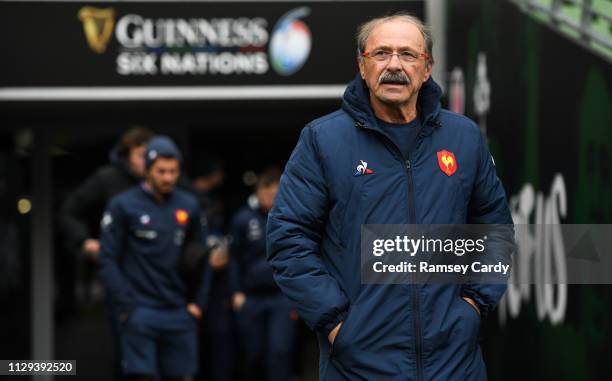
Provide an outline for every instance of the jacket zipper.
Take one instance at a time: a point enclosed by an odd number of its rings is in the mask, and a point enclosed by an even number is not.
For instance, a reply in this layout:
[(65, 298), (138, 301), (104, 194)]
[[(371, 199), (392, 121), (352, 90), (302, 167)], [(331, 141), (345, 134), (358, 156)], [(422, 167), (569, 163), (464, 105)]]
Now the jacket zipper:
[[(421, 345), (421, 330), (420, 307), (420, 298), (418, 286), (415, 282), (414, 284), (410, 285), (412, 290), (412, 304), (414, 319), (415, 343), (415, 353), (417, 365), (416, 374), (416, 381), (423, 380), (422, 350)], [(408, 178), (408, 194), (410, 219), (411, 223), (416, 224), (416, 219), (414, 199), (414, 188), (411, 162), (409, 157), (405, 162), (406, 173)]]
[[(412, 294), (412, 305), (414, 313), (415, 350), (416, 362), (417, 363), (416, 376), (417, 381), (423, 380), (423, 374), (421, 334), (420, 303), (420, 296), (417, 284), (411, 284)], [(414, 188), (412, 172), (412, 165), (410, 159), (410, 157), (406, 158), (398, 147), (384, 134), (378, 131), (372, 130), (377, 132), (385, 138), (392, 148), (398, 153), (400, 157), (404, 159), (404, 164), (406, 172), (408, 184), (408, 197), (410, 222), (416, 225), (416, 217), (414, 199)], [(421, 135), (421, 131), (417, 136), (413, 150), (416, 151), (422, 138)], [(363, 122), (358, 122), (357, 127), (367, 128)], [(428, 124), (428, 121), (423, 122)], [(389, 144), (384, 144), (388, 146)]]
[[(415, 347), (417, 366), (416, 379), (418, 381), (423, 379), (422, 344), (422, 340), (420, 312), (420, 296), (418, 284), (416, 283), (412, 285), (413, 295), (412, 302), (415, 313), (415, 336), (416, 338)], [(412, 166), (409, 157), (406, 162), (406, 166), (409, 179), (409, 196), (411, 204), (411, 214), (412, 221), (415, 225), (417, 223), (415, 214), (414, 195), (414, 189), (412, 175)], [(413, 152), (417, 151), (422, 140), (421, 134), (422, 129), (417, 136), (413, 150)], [(431, 122), (436, 127), (440, 127), (441, 125), (440, 121), (436, 118), (423, 121), (424, 125)]]

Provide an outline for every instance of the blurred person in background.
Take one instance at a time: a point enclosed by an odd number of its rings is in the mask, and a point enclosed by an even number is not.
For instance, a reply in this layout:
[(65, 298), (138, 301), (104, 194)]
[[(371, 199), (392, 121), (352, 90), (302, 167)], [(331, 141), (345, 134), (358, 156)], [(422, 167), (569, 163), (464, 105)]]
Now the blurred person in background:
[(210, 251), (208, 258), (211, 272), (210, 289), (210, 295), (204, 318), (200, 321), (200, 362), (203, 369), (197, 379), (216, 381), (228, 381), (233, 378), (235, 369), (235, 350), (234, 317), (231, 305), (231, 294), (228, 281), (227, 270), (229, 258), (227, 243), (225, 237), (225, 215), (224, 206), (217, 193), (225, 181), (225, 171), (221, 162), (216, 158), (209, 155), (202, 155), (194, 160), (193, 178), (191, 188), (199, 203), (202, 217), (202, 226), (207, 246)]
[(59, 219), (59, 227), (70, 245), (95, 262), (99, 254), (100, 244), (97, 233), (100, 218), (109, 199), (117, 194), (141, 182), (145, 175), (145, 165), (144, 152), (147, 144), (154, 134), (150, 130), (140, 127), (134, 127), (123, 133), (118, 142), (109, 155), (110, 163), (100, 168), (67, 197), (61, 208)]
[(204, 155), (197, 157), (194, 161), (194, 166), (191, 184), (192, 191), (198, 200), (202, 213), (202, 226), (206, 233), (207, 237), (223, 237), (225, 220), (224, 210), (224, 206), (219, 197), (219, 191), (223, 186), (225, 179), (225, 170), (221, 161), (215, 157), (208, 155)]
[[(121, 323), (120, 335), (122, 372), (131, 380), (183, 380), (198, 373), (198, 324), (207, 300), (208, 287), (205, 277), (196, 276), (205, 272), (203, 267), (194, 267), (192, 258), (202, 258), (206, 250), (203, 243), (199, 206), (195, 196), (175, 188), (180, 172), (181, 152), (168, 137), (158, 136), (149, 141), (145, 153), (146, 180), (111, 199), (102, 218), (101, 229), (100, 272), (108, 294)], [(194, 278), (202, 278), (201, 284), (194, 288), (188, 286)]]
[[(153, 136), (153, 132), (145, 128), (139, 127), (133, 127), (123, 133), (109, 155), (110, 163), (101, 167), (66, 198), (60, 210), (58, 221), (58, 226), (65, 239), (66, 248), (74, 257), (79, 264), (82, 254), (89, 260), (84, 263), (86, 271), (82, 285), (83, 297), (90, 300), (89, 293), (96, 281), (94, 274), (100, 248), (99, 235), (100, 220), (107, 202), (114, 196), (141, 182), (145, 175), (145, 162), (144, 153), (147, 144)], [(109, 311), (109, 316), (113, 342), (113, 367), (116, 381), (121, 379), (119, 333), (120, 325), (115, 314)], [(75, 295), (75, 289), (64, 292), (64, 300), (67, 295)], [(74, 281), (71, 281), (69, 286), (74, 289)], [(74, 279), (73, 275), (68, 274), (69, 279)], [(67, 282), (66, 277), (62, 277), (62, 281)]]
[[(246, 366), (245, 372), (249, 379), (258, 379), (286, 381), (291, 378), (293, 357), (296, 335), (296, 316), (288, 300), (282, 293), (274, 281), (272, 269), (266, 261), (266, 228), (268, 212), (272, 207), (280, 179), (280, 171), (275, 168), (264, 170), (258, 177), (255, 187), (255, 199), (238, 211), (232, 221), (230, 230), (231, 284), (234, 291), (233, 306), (236, 311), (242, 340)], [(263, 371), (264, 377), (256, 378)]]

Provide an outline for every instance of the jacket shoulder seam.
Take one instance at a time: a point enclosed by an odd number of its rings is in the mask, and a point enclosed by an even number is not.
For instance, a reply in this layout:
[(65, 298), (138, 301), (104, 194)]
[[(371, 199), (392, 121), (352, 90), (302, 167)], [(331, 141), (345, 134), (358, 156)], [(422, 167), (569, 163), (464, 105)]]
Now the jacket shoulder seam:
[(339, 109), (329, 114), (314, 120), (309, 123), (309, 125), (313, 128), (317, 128), (332, 121), (332, 120), (340, 117), (344, 115), (347, 115), (345, 111), (341, 109)]
[(471, 127), (477, 128), (478, 127), (477, 123), (468, 117), (464, 115), (456, 113), (446, 109), (441, 109), (440, 113), (448, 117), (454, 118), (459, 120), (465, 123)]

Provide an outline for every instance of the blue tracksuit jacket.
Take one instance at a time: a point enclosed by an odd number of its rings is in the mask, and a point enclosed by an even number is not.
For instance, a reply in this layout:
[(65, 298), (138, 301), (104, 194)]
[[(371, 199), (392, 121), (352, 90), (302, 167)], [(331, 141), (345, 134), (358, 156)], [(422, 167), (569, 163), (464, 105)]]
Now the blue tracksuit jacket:
[(191, 195), (176, 188), (162, 204), (158, 204), (150, 192), (140, 184), (112, 198), (109, 202), (101, 223), (101, 251), (99, 259), (100, 272), (111, 300), (120, 311), (128, 312), (137, 307), (164, 308), (184, 307), (191, 302), (196, 302), (201, 308), (205, 306), (208, 289), (208, 278), (204, 276), (201, 287), (190, 294), (185, 280), (180, 271), (186, 245), (192, 242), (201, 244), (201, 228), (199, 207), (196, 199)]
[[(360, 226), (365, 224), (512, 224), (504, 190), (495, 172), (494, 164), (478, 127), (470, 119), (440, 108), (441, 89), (432, 79), (424, 83), (419, 93), (418, 104), (424, 123), (409, 157), (405, 157), (378, 125), (370, 105), (368, 90), (359, 76), (345, 90), (341, 109), (314, 121), (305, 127), (285, 169), (267, 226), (267, 256), (275, 272), (275, 279), (282, 290), (295, 304), (300, 316), (317, 332), (320, 343), (320, 380), (486, 380), (486, 371), (477, 340), (481, 320), (474, 308), (460, 297), (469, 296), (477, 302), (484, 316), (492, 310), (505, 291), (506, 285), (362, 285), (360, 278)], [(455, 153), (456, 171), (450, 176), (442, 172), (436, 153), (443, 150)], [(508, 232), (489, 238), (489, 244), (512, 245), (513, 235), (509, 225)], [(332, 348), (326, 336), (340, 321), (344, 321)]]
[(231, 284), (233, 292), (240, 291), (250, 295), (266, 296), (280, 294), (280, 291), (273, 278), (273, 272), (271, 266), (266, 260), (266, 234), (267, 214), (258, 207), (245, 206), (238, 211), (232, 221), (230, 232), (233, 241), (230, 246), (232, 262), (231, 267)]

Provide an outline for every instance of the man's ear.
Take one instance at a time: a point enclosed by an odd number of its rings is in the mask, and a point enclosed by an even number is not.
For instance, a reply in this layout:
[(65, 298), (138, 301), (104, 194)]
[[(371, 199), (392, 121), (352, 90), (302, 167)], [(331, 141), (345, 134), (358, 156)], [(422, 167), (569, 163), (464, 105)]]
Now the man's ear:
[(430, 77), (432, 72), (432, 64), (428, 62), (426, 67), (426, 71), (424, 77), (424, 81), (422, 82), (426, 82)]
[(364, 61), (362, 58), (358, 58), (357, 61), (360, 73), (362, 79), (365, 80), (365, 66)]

